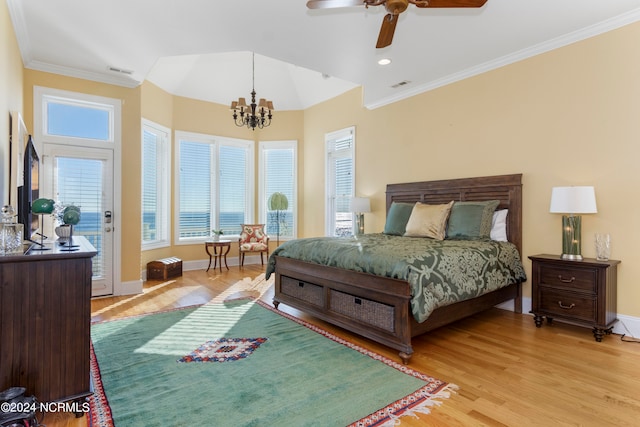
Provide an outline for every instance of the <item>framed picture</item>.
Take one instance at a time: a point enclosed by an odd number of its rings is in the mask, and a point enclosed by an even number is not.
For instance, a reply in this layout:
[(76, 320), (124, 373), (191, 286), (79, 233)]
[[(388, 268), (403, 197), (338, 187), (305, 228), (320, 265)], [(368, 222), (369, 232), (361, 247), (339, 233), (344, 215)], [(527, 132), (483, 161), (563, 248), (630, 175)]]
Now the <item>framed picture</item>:
[(10, 171), (9, 176), (9, 205), (14, 206), (17, 210), (18, 198), (18, 188), (24, 185), (24, 174), (23, 170), (24, 156), (24, 150), (28, 139), (28, 135), (26, 127), (20, 113), (15, 111), (10, 113), (10, 163), (9, 167)]

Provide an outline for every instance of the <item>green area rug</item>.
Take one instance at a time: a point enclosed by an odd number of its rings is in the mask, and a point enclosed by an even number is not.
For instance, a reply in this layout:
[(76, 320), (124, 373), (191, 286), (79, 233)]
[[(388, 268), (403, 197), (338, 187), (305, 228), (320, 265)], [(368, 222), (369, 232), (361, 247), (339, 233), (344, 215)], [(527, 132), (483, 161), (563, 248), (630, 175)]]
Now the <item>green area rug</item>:
[(446, 398), (455, 386), (430, 377), (343, 340), (319, 328), (275, 310), (260, 301), (243, 299), (92, 324), (92, 379), (95, 392), (91, 402), (89, 426), (336, 426), (355, 425), (370, 426), (393, 425), (399, 416), (429, 411), (427, 407), (440, 403), (437, 399)]

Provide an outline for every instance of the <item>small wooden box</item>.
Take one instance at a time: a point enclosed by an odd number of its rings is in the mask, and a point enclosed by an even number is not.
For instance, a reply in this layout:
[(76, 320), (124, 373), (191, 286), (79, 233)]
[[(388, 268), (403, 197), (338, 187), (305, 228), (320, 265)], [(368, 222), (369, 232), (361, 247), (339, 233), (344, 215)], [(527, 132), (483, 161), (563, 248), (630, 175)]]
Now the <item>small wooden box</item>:
[(175, 257), (168, 258), (152, 261), (147, 264), (147, 280), (166, 280), (173, 277), (182, 276), (182, 260)]

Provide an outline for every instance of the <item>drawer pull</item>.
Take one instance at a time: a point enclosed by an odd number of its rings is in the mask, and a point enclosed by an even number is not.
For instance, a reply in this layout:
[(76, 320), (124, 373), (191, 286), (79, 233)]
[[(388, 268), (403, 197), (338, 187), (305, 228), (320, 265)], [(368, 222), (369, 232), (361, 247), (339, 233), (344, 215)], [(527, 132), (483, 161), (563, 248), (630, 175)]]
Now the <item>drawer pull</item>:
[(362, 300), (359, 298), (355, 298), (354, 300), (355, 304), (360, 305), (362, 305)]
[(304, 282), (299, 282), (298, 285), (301, 289), (302, 288), (304, 287)]
[(562, 304), (562, 301), (558, 301), (558, 306), (559, 304), (560, 308), (569, 310), (575, 307), (575, 304), (573, 303), (568, 306)]
[(570, 279), (563, 279), (562, 275), (558, 275), (558, 278), (561, 282), (566, 283), (571, 283), (576, 280), (575, 277), (572, 276)]

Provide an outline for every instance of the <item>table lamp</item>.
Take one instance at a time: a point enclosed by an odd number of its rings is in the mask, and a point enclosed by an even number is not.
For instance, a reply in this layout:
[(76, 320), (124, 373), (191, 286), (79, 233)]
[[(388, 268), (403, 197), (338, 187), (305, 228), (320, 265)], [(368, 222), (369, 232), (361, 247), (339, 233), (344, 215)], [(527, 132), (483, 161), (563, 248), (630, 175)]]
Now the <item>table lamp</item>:
[(370, 212), (370, 199), (362, 197), (354, 197), (350, 199), (350, 211), (356, 214), (356, 220), (355, 235), (360, 235), (364, 234), (364, 213)]
[(550, 207), (550, 213), (562, 213), (562, 228), (563, 232), (562, 239), (562, 259), (573, 260), (582, 260), (581, 251), (581, 218), (580, 214), (588, 214), (597, 213), (596, 201), (594, 187), (590, 186), (572, 186), (568, 187), (553, 187), (552, 191)]

